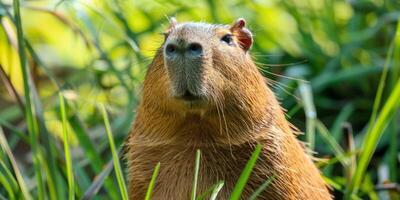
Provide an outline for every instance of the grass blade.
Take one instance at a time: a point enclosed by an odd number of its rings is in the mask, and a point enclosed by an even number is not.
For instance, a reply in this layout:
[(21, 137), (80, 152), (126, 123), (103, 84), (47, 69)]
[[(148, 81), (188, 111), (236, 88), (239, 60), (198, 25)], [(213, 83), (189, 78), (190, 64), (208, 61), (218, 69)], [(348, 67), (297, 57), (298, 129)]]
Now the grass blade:
[(351, 153), (348, 160), (349, 160), (349, 163), (345, 170), (347, 182), (351, 182), (351, 180), (354, 175), (355, 170), (357, 165), (356, 151), (355, 146), (355, 142), (351, 125), (348, 123), (344, 125), (343, 130), (345, 134), (346, 140), (346, 144), (347, 152), (349, 152)]
[(277, 176), (273, 175), (267, 179), (262, 185), (258, 187), (254, 193), (249, 197), (249, 200), (256, 200), (259, 195), (270, 185), (275, 178)]
[(3, 161), (4, 159), (5, 160), (3, 156), (1, 157), (3, 160), (0, 160), (0, 172), (4, 171), (5, 174), (3, 175), (7, 176), (8, 184), (12, 184), (13, 189), (18, 187), (18, 184), (13, 175), (13, 174), (8, 167)]
[(63, 134), (64, 138), (63, 137), (64, 148), (65, 158), (66, 162), (67, 176), (69, 190), (68, 191), (68, 196), (70, 200), (74, 200), (75, 198), (74, 190), (75, 186), (72, 167), (72, 162), (70, 154), (69, 143), (69, 138), (67, 120), (65, 106), (64, 97), (63, 99), (62, 93), (59, 93), (60, 109), (62, 121)]
[(32, 199), (31, 195), (30, 195), (25, 182), (23, 178), (13, 155), (9, 147), (4, 134), (3, 131), (2, 127), (0, 127), (0, 145), (7, 155), (8, 156), (14, 171), (19, 186), (23, 197), (27, 200), (32, 200)]
[[(56, 165), (57, 153), (56, 148), (53, 143), (54, 138), (48, 131), (45, 124), (42, 106), (39, 98), (38, 93), (34, 84), (30, 84), (30, 88), (34, 109), (34, 113), (38, 124), (38, 128), (41, 134), (39, 135), (44, 145), (44, 152), (41, 152), (40, 161), (44, 167), (45, 171), (47, 184), (49, 192), (50, 199), (56, 199), (63, 200), (65, 195), (62, 194), (63, 184), (61, 178), (61, 174), (58, 173)], [(39, 58), (35, 52), (27, 39), (24, 39), (23, 46), (27, 48), (31, 55), (33, 60), (40, 66), (44, 64)], [(0, 1), (0, 5), (4, 10), (4, 12), (8, 17), (14, 24), (18, 25), (17, 20), (9, 13), (4, 4)], [(20, 36), (15, 37), (13, 31), (9, 31), (7, 35), (8, 39), (12, 41), (21, 41), (23, 38), (23, 33), (21, 38)], [(18, 47), (17, 42), (13, 45), (18, 52), (21, 48)], [(28, 72), (29, 79), (23, 79), (29, 82), (33, 80)], [(25, 60), (26, 55), (22, 55), (20, 52), (20, 58), (24, 57)], [(45, 74), (49, 71), (44, 70)], [(43, 157), (47, 158), (44, 161)], [(2, 24), (4, 29), (4, 24)]]
[(345, 105), (334, 121), (332, 127), (331, 125), (330, 131), (332, 135), (336, 141), (341, 141), (342, 137), (341, 130), (342, 130), (342, 126), (349, 118), (353, 113), (355, 109), (353, 104), (349, 103), (350, 104)]
[(315, 134), (316, 118), (317, 116), (315, 106), (313, 100), (312, 90), (310, 85), (306, 83), (302, 82), (299, 82), (299, 91), (302, 98), (302, 104), (303, 104), (306, 117), (306, 133), (307, 141), (309, 145), (310, 153), (314, 150), (315, 142)]
[[(79, 143), (87, 157), (90, 161), (90, 165), (95, 173), (97, 174), (101, 174), (104, 166), (106, 163), (102, 160), (101, 156), (96, 150), (94, 145), (89, 137), (89, 134), (80, 119), (77, 115), (73, 115), (75, 116), (71, 116), (68, 120), (76, 135), (79, 141)], [(104, 185), (103, 185), (106, 191), (109, 195), (111, 199), (118, 199), (118, 194), (116, 189), (115, 191), (114, 184), (112, 178), (113, 177), (106, 177), (104, 181)]]
[[(391, 56), (392, 57), (394, 49), (394, 42), (392, 42), (389, 48), (387, 57), (386, 58), (382, 73), (375, 98), (374, 101), (373, 108), (369, 123), (367, 132), (369, 132), (376, 119), (376, 118), (383, 94), (384, 89), (387, 76), (389, 68), (390, 60)], [(396, 37), (400, 34), (400, 33), (396, 33)]]
[(97, 175), (94, 180), (90, 186), (86, 191), (82, 197), (81, 200), (89, 200), (93, 198), (93, 197), (99, 190), (102, 186), (103, 183), (106, 179), (110, 173), (113, 168), (113, 163), (111, 159), (106, 165), (100, 174)]
[[(395, 86), (387, 101), (384, 106), (380, 115), (377, 120), (378, 109), (381, 103), (381, 100), (384, 89), (385, 84), (389, 66), (392, 58), (395, 47), (395, 43), (398, 38), (400, 38), (400, 34), (399, 29), (400, 23), (398, 23), (396, 33), (389, 47), (388, 53), (386, 57), (379, 83), (378, 88), (374, 101), (373, 108), (366, 133), (366, 136), (364, 140), (361, 148), (363, 151), (360, 156), (359, 163), (356, 169), (355, 175), (353, 178), (346, 191), (346, 199), (350, 199), (358, 190), (360, 186), (363, 175), (372, 157), (377, 145), (380, 138), (389, 122), (389, 116), (392, 112), (387, 108), (395, 109), (398, 105), (398, 100), (400, 93), (396, 94), (397, 90), (400, 90), (400, 79), (397, 79)], [(377, 129), (378, 126), (381, 129)]]
[(115, 172), (121, 195), (123, 200), (128, 200), (128, 196), (126, 187), (125, 182), (123, 176), (122, 170), (119, 162), (119, 158), (118, 153), (115, 147), (114, 141), (109, 121), (104, 105), (102, 105), (100, 106), (103, 117), (107, 135), (109, 140), (111, 150), (112, 154)]
[(220, 181), (213, 190), (211, 194), (210, 200), (215, 200), (218, 194), (222, 188), (224, 184), (224, 182), (222, 181)]
[(196, 152), (195, 165), (195, 170), (193, 182), (192, 187), (191, 200), (195, 200), (196, 198), (196, 194), (198, 178), (200, 163), (200, 159), (201, 153), (199, 149), (198, 148)]
[(338, 183), (331, 179), (325, 176), (322, 177), (323, 179), (327, 184), (335, 189), (340, 191), (341, 189), (342, 191), (343, 186), (339, 183)]
[(3, 188), (7, 191), (9, 199), (15, 199), (15, 196), (14, 191), (12, 186), (4, 174), (0, 171), (0, 182)]
[(44, 190), (42, 176), (42, 172), (40, 160), (40, 150), (38, 147), (38, 143), (37, 139), (39, 135), (38, 125), (36, 120), (34, 116), (34, 108), (31, 100), (31, 96), (30, 85), (32, 80), (30, 79), (29, 72), (27, 65), (27, 60), (25, 52), (25, 46), (23, 34), (21, 18), (20, 13), (20, 7), (19, 0), (14, 0), (13, 5), (15, 20), (15, 25), (17, 30), (18, 48), (19, 57), (20, 63), (23, 79), (25, 106), (25, 115), (27, 122), (28, 128), (30, 135), (30, 141), (32, 146), (33, 154), (33, 161), (34, 165), (38, 191), (38, 200), (44, 199)]
[(328, 130), (320, 120), (316, 120), (316, 127), (322, 137), (334, 153), (336, 158), (338, 158), (338, 159), (343, 166), (347, 166), (349, 164), (348, 160), (344, 155), (344, 151), (341, 147), (336, 141), (334, 137), (330, 134)]
[(238, 200), (245, 186), (255, 164), (261, 151), (261, 145), (259, 144), (258, 143), (250, 158), (247, 163), (238, 180), (236, 184), (230, 197), (230, 200)]
[(196, 200), (201, 200), (205, 199), (208, 195), (213, 193), (220, 184), (224, 184), (224, 181), (219, 181), (219, 182), (213, 185), (208, 189), (197, 197)]
[(160, 167), (160, 162), (158, 162), (153, 172), (151, 180), (149, 184), (148, 191), (147, 189), (145, 200), (149, 200), (151, 199), (151, 195), (155, 184), (156, 179), (158, 175)]
[(364, 176), (365, 171), (372, 157), (380, 138), (384, 132), (386, 127), (390, 121), (390, 118), (399, 106), (400, 102), (400, 78), (398, 80), (395, 87), (389, 97), (382, 110), (375, 123), (372, 127), (367, 134), (361, 149), (363, 150), (361, 153), (356, 169), (355, 174), (350, 184), (346, 193), (346, 199), (351, 199), (352, 195), (358, 191), (359, 187)]
[[(395, 183), (398, 179), (400, 171), (397, 169), (400, 169), (399, 163), (397, 157), (398, 159), (399, 143), (398, 138), (397, 138), (399, 133), (395, 130), (399, 130), (399, 125), (398, 121), (395, 120), (400, 118), (399, 112), (398, 114), (397, 112), (396, 116), (393, 117), (392, 122), (389, 126), (390, 126), (390, 138), (389, 150), (388, 155), (389, 159), (388, 163), (390, 172), (390, 180)], [(392, 63), (393, 69), (392, 68), (391, 73), (389, 88), (391, 88), (392, 89), (398, 77), (400, 77), (400, 37), (396, 37), (394, 41), (395, 45), (393, 55)], [(398, 24), (397, 28), (396, 33), (400, 35), (400, 27)], [(399, 192), (396, 197), (400, 199), (400, 185), (399, 188)]]

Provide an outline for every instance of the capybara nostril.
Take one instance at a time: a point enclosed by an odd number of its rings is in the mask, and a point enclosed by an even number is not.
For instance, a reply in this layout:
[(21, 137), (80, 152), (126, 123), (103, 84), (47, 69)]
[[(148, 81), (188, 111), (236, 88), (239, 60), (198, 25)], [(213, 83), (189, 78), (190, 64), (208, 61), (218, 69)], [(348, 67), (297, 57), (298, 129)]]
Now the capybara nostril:
[(167, 44), (166, 48), (165, 46), (165, 51), (168, 56), (171, 56), (175, 54), (177, 50), (177, 46), (174, 44)]
[(198, 43), (190, 43), (188, 46), (188, 51), (191, 55), (198, 56), (202, 55), (203, 51), (202, 53), (203, 50), (202, 45)]

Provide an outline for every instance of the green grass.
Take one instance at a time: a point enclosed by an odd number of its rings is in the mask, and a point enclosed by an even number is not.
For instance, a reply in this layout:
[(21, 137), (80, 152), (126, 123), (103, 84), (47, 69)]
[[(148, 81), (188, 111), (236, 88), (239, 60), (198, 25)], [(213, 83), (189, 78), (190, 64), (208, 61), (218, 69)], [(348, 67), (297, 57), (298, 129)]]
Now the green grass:
[(262, 147), (259, 143), (255, 148), (255, 149), (248, 161), (239, 178), (232, 191), (232, 193), (229, 199), (232, 200), (236, 200), (240, 199), (240, 196), (245, 186), (255, 164), (259, 155), (261, 151), (261, 147)]
[(27, 60), (25, 52), (25, 44), (21, 22), (20, 7), (19, 0), (14, 0), (13, 3), (14, 12), (15, 20), (15, 24), (17, 31), (18, 48), (19, 60), (23, 78), (24, 97), (25, 103), (25, 117), (27, 124), (30, 136), (30, 144), (32, 148), (33, 156), (33, 162), (35, 170), (35, 175), (36, 177), (38, 194), (37, 196), (39, 200), (44, 199), (44, 187), (42, 175), (43, 174), (42, 169), (41, 156), (41, 152), (38, 145), (39, 129), (37, 122), (37, 119), (34, 112), (35, 112), (34, 107), (32, 101), (32, 94), (30, 85), (32, 80), (29, 75), (29, 69), (26, 64)]
[(299, 92), (301, 96), (306, 117), (306, 135), (309, 148), (311, 151), (314, 150), (315, 146), (315, 125), (317, 117), (317, 114), (315, 110), (315, 106), (313, 100), (312, 90), (310, 85), (302, 82), (299, 82)]
[(399, 98), (400, 96), (400, 79), (399, 79), (394, 89), (389, 97), (376, 121), (370, 130), (367, 134), (362, 147), (363, 150), (360, 156), (356, 170), (355, 174), (349, 186), (348, 193), (349, 197), (347, 198), (351, 199), (351, 195), (359, 189), (362, 179), (365, 173), (367, 167), (376, 149), (376, 147), (384, 131), (394, 114), (398, 109), (400, 102)]
[(221, 181), (220, 182), (216, 184), (216, 188), (215, 186), (212, 191), (210, 196), (210, 200), (214, 200), (217, 199), (218, 193), (220, 192), (224, 185), (224, 183), (225, 182)]
[(67, 178), (68, 186), (68, 199), (70, 200), (74, 200), (75, 198), (75, 186), (74, 175), (72, 167), (72, 163), (71, 158), (69, 145), (70, 141), (69, 133), (67, 123), (67, 117), (65, 105), (64, 98), (62, 93), (59, 93), (60, 105), (60, 110), (62, 122), (63, 136), (65, 157), (66, 163)]
[(160, 166), (161, 165), (160, 162), (158, 162), (154, 169), (151, 179), (150, 183), (149, 184), (148, 189), (146, 193), (145, 200), (149, 200), (151, 199), (151, 195), (154, 188), (157, 177), (159, 172)]
[[(388, 71), (389, 65), (392, 59), (393, 53), (395, 46), (395, 41), (398, 40), (397, 37), (400, 37), (400, 32), (396, 32), (394, 39), (389, 48), (389, 51), (385, 61), (384, 68), (380, 80), (376, 96), (374, 101), (373, 112), (372, 112), (367, 131), (366, 136), (361, 147), (362, 151), (358, 161), (358, 164), (356, 168), (355, 174), (348, 187), (346, 193), (346, 198), (351, 199), (354, 194), (358, 191), (360, 186), (367, 167), (375, 151), (379, 141), (388, 125), (397, 112), (400, 102), (400, 79), (399, 77), (390, 95), (384, 105), (377, 118), (378, 111), (381, 101)], [(396, 31), (400, 30), (398, 27)], [(399, 27), (400, 23), (396, 26)]]
[(113, 161), (115, 174), (116, 174), (118, 184), (120, 192), (120, 194), (123, 200), (128, 200), (128, 195), (126, 185), (124, 179), (123, 173), (120, 165), (119, 156), (116, 148), (111, 130), (109, 121), (107, 113), (105, 108), (103, 104), (100, 106), (105, 126), (107, 135), (109, 140)]
[[(334, 188), (335, 199), (375, 199), (386, 195), (391, 200), (400, 198), (399, 191), (377, 189), (385, 182), (396, 185), (400, 183), (399, 162), (399, 150), (400, 128), (398, 124), (400, 91), (400, 35), (399, 16), (400, 4), (396, 1), (346, 1), (342, 0), (310, 1), (272, 1), (268, 3), (244, 0), (234, 1), (150, 1), (140, 0), (132, 2), (99, 0), (95, 2), (77, 1), (60, 1), (56, 3), (18, 0), (0, 1), (0, 199), (127, 199), (126, 171), (123, 156), (123, 143), (129, 132), (141, 94), (141, 87), (148, 64), (163, 39), (162, 34), (168, 24), (166, 16), (176, 16), (179, 22), (192, 20), (228, 24), (240, 17), (244, 17), (254, 34), (254, 45), (250, 51), (264, 75), (271, 80), (271, 86), (282, 105), (287, 111), (288, 120), (306, 133), (298, 138), (306, 142), (317, 158), (325, 158), (316, 162), (328, 184)], [(195, 162), (191, 199), (218, 199), (218, 194), (225, 186), (224, 180), (220, 180), (202, 194), (198, 192), (202, 160), (207, 160), (197, 151), (193, 158)], [(259, 153), (257, 147), (231, 194), (231, 199), (238, 199)], [(157, 163), (147, 189), (146, 199), (151, 199), (152, 193), (156, 189), (158, 173), (163, 167), (163, 163)], [(254, 199), (273, 182), (275, 176), (270, 176), (250, 197)]]
[[(6, 187), (7, 187), (7, 191), (13, 195), (10, 196), (15, 196), (11, 193), (14, 193), (21, 192), (24, 199), (29, 200), (33, 199), (29, 192), (27, 188), (27, 186), (18, 166), (14, 156), (8, 144), (2, 129), (0, 125), (0, 144), (2, 149), (7, 155), (10, 162), (12, 166), (12, 169), (15, 174), (16, 180), (14, 178), (11, 174), (12, 174), (6, 167), (6, 166), (3, 161), (1, 162), (2, 166), (3, 169), (7, 171), (8, 179), (3, 176), (2, 180), (3, 180), (5, 188)], [(17, 184), (18, 184), (18, 188), (14, 186)], [(14, 185), (13, 187), (11, 184), (15, 184)], [(6, 159), (1, 159), (4, 160)]]
[(199, 149), (196, 152), (195, 162), (194, 173), (193, 181), (192, 185), (191, 200), (196, 200), (196, 195), (198, 180), (200, 165), (200, 161), (201, 153)]

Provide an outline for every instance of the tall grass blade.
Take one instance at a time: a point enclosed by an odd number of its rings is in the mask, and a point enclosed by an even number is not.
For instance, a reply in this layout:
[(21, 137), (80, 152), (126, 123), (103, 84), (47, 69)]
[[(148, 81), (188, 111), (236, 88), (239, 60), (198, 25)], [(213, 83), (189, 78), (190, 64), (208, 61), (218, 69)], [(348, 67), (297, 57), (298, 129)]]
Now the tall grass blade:
[(70, 154), (69, 143), (69, 138), (67, 120), (64, 98), (61, 92), (59, 94), (60, 108), (62, 123), (63, 134), (64, 138), (63, 139), (64, 149), (66, 164), (67, 173), (68, 189), (68, 198), (69, 200), (73, 200), (75, 199), (74, 188), (75, 190), (75, 185), (72, 167), (72, 162)]
[(346, 199), (351, 199), (352, 195), (358, 191), (366, 169), (372, 157), (380, 138), (384, 132), (386, 127), (390, 121), (390, 117), (398, 110), (395, 110), (399, 107), (400, 101), (400, 80), (399, 78), (393, 90), (384, 106), (375, 123), (372, 127), (367, 134), (361, 149), (362, 151), (360, 157), (358, 161), (358, 165), (356, 168), (355, 174), (347, 190), (346, 195)]
[(312, 151), (314, 150), (315, 142), (315, 134), (316, 118), (317, 116), (313, 99), (312, 91), (311, 90), (311, 86), (308, 84), (303, 82), (299, 82), (299, 90), (304, 108), (305, 113), (306, 117), (306, 135), (307, 141), (309, 145), (309, 149)]
[[(399, 130), (399, 124), (397, 120), (400, 116), (400, 112), (394, 116), (390, 125), (389, 126), (389, 132), (390, 141), (388, 155), (388, 163), (390, 175), (390, 181), (395, 182), (397, 181), (400, 174), (400, 168), (398, 160), (399, 148), (399, 142), (398, 140), (399, 132), (395, 130)], [(400, 24), (397, 25), (396, 36), (394, 42), (394, 49), (392, 63), (393, 68), (391, 71), (391, 75), (389, 84), (389, 88), (392, 89), (396, 81), (400, 76)], [(400, 186), (397, 194), (393, 194), (393, 199), (400, 199)]]
[(232, 200), (236, 200), (240, 199), (240, 196), (245, 186), (255, 164), (261, 151), (261, 147), (263, 147), (259, 144), (257, 144), (257, 145), (246, 165), (239, 178), (235, 186), (229, 199)]
[(145, 200), (149, 200), (151, 199), (151, 195), (154, 187), (155, 185), (156, 179), (158, 175), (160, 167), (160, 162), (158, 162), (153, 172), (151, 180), (149, 184), (149, 185), (148, 189), (146, 193)]
[[(399, 95), (393, 96), (396, 92), (396, 88), (400, 85), (400, 79), (397, 79), (395, 88), (393, 90), (387, 102), (386, 102), (378, 119), (376, 119), (379, 107), (380, 106), (385, 84), (389, 66), (392, 58), (396, 42), (400, 36), (399, 29), (397, 28), (395, 36), (392, 41), (389, 47), (388, 53), (385, 60), (382, 73), (375, 98), (372, 113), (369, 122), (366, 134), (366, 138), (364, 139), (363, 144), (361, 148), (363, 151), (360, 156), (358, 164), (356, 168), (355, 175), (353, 178), (346, 191), (346, 199), (350, 199), (358, 190), (360, 186), (363, 175), (375, 150), (381, 135), (389, 122), (387, 121), (381, 121), (378, 123), (379, 120), (390, 120), (389, 117), (392, 111), (384, 109), (388, 107), (393, 108), (397, 107), (396, 98), (400, 97)], [(379, 130), (375, 127), (379, 127), (382, 129)], [(400, 23), (396, 26), (399, 27)], [(391, 99), (394, 102), (390, 102)]]
[(355, 108), (353, 104), (350, 103), (348, 104), (342, 108), (341, 112), (339, 113), (330, 129), (330, 131), (332, 135), (336, 141), (341, 141), (342, 137), (342, 126), (349, 118), (354, 112)]
[[(73, 115), (75, 116), (71, 116), (68, 120), (75, 133), (75, 134), (79, 141), (79, 143), (87, 157), (89, 161), (89, 163), (93, 170), (96, 174), (102, 174), (103, 168), (106, 163), (103, 160), (100, 156), (101, 156), (96, 150), (94, 145), (89, 137), (89, 133), (84, 126), (80, 119), (77, 115)], [(118, 199), (118, 192), (115, 188), (112, 178), (107, 176), (102, 182), (102, 184), (104, 180), (104, 186), (106, 191), (109, 195), (111, 199)]]
[[(12, 172), (10, 170), (12, 169), (5, 163), (6, 159), (6, 158), (4, 150), (3, 150), (1, 151), (0, 152), (0, 183), (7, 192), (10, 199), (15, 199), (16, 197), (15, 193), (20, 193), (18, 185), (18, 183), (15, 179)], [(0, 149), (2, 149), (1, 146), (0, 144)], [(9, 147), (10, 149), (10, 144)]]
[[(81, 198), (80, 200), (88, 200), (92, 199), (95, 194), (99, 191), (102, 186), (103, 183), (109, 175), (113, 168), (113, 160), (110, 160), (103, 169), (100, 174), (97, 175), (92, 183)], [(114, 199), (113, 197), (112, 199)]]
[[(373, 108), (369, 123), (367, 132), (369, 132), (376, 119), (377, 114), (380, 106), (383, 93), (388, 72), (390, 63), (391, 62), (390, 60), (392, 57), (394, 49), (394, 39), (390, 46), (389, 47), (388, 54), (386, 58), (382, 73), (378, 87), (378, 88), (374, 101)], [(397, 33), (395, 38), (399, 36), (398, 35)]]
[[(50, 198), (53, 199), (63, 200), (64, 196), (62, 193), (62, 183), (61, 177), (57, 170), (56, 162), (57, 152), (54, 150), (55, 148), (52, 140), (54, 139), (47, 129), (45, 125), (43, 112), (38, 93), (34, 84), (30, 84), (30, 88), (34, 109), (36, 116), (38, 125), (40, 132), (40, 137), (43, 142), (45, 152), (40, 153), (46, 153), (45, 156), (46, 158), (44, 163), (42, 158), (40, 162), (44, 165), (45, 171), (47, 175), (47, 182), (49, 193)], [(36, 64), (44, 67), (44, 63), (40, 60), (38, 56), (35, 52), (27, 39), (24, 39), (24, 45), (31, 55)], [(4, 4), (0, 1), (0, 6), (3, 8), (5, 13), (14, 24), (17, 24), (17, 20), (9, 13)], [(15, 38), (10, 32), (7, 36), (10, 37), (7, 39), (11, 40), (20, 41), (22, 38)], [(48, 72), (47, 68), (43, 70), (48, 76)], [(21, 48), (16, 47), (17, 51)], [(41, 158), (44, 156), (42, 154)]]
[(7, 192), (9, 196), (9, 199), (15, 199), (14, 189), (10, 183), (9, 182), (5, 175), (0, 171), (0, 183), (2, 186)]
[(3, 150), (7, 155), (10, 161), (14, 171), (15, 175), (17, 179), (18, 184), (20, 188), (23, 198), (27, 200), (32, 200), (32, 198), (27, 188), (26, 184), (20, 171), (17, 164), (15, 159), (9, 147), (5, 136), (3, 130), (1, 126), (0, 128), (0, 143), (1, 147)]
[(199, 171), (200, 165), (200, 161), (201, 153), (199, 149), (197, 149), (196, 153), (195, 162), (194, 177), (192, 185), (191, 200), (196, 200), (196, 194), (198, 178)]
[[(0, 172), (4, 171), (4, 174), (6, 177), (8, 184), (12, 185), (12, 188), (18, 188), (18, 183), (15, 179), (12, 172), (10, 170), (12, 169), (9, 169), (7, 165), (2, 161), (4, 160), (0, 160)], [(4, 159), (5, 161), (5, 158)]]
[(30, 140), (33, 152), (33, 161), (34, 165), (38, 191), (38, 199), (40, 200), (44, 199), (44, 187), (42, 177), (42, 172), (40, 160), (40, 150), (38, 147), (38, 141), (37, 139), (39, 135), (38, 125), (34, 113), (34, 108), (32, 103), (31, 98), (30, 84), (32, 84), (29, 74), (29, 70), (27, 64), (27, 60), (25, 52), (25, 45), (24, 41), (22, 25), (20, 13), (20, 7), (19, 0), (14, 0), (13, 5), (15, 20), (15, 25), (17, 30), (18, 50), (21, 69), (22, 73), (24, 90), (25, 108), (25, 117), (27, 121), (28, 128), (30, 135)]
[(316, 121), (316, 127), (322, 137), (334, 153), (336, 158), (340, 161), (343, 166), (347, 166), (349, 163), (349, 161), (345, 158), (344, 154), (344, 150), (342, 148), (336, 141), (334, 137), (330, 134), (328, 130), (321, 121), (317, 120)]
[(105, 108), (104, 105), (100, 105), (101, 111), (102, 113), (108, 139), (109, 141), (112, 154), (115, 172), (117, 179), (118, 184), (120, 191), (121, 196), (123, 200), (128, 200), (128, 197), (127, 190), (123, 176), (122, 170), (119, 162), (119, 158), (118, 153), (115, 146), (113, 137), (107, 113)]

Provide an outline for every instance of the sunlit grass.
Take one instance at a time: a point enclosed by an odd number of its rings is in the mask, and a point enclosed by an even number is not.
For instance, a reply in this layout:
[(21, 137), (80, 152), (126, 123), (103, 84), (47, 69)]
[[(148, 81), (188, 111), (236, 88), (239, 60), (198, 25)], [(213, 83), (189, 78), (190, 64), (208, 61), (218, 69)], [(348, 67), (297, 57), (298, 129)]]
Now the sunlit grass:
[(64, 144), (63, 142), (64, 147), (64, 151), (66, 163), (67, 178), (68, 186), (68, 199), (70, 200), (74, 200), (75, 198), (75, 184), (74, 175), (72, 167), (72, 161), (70, 153), (69, 142), (69, 137), (70, 139), (69, 132), (67, 122), (67, 117), (64, 98), (61, 93), (59, 93), (60, 105), (60, 110), (62, 122), (63, 135), (64, 139), (63, 138)]
[[(384, 67), (384, 71), (382, 73), (374, 102), (373, 109), (366, 134), (366, 136), (360, 149), (362, 150), (356, 167), (354, 176), (348, 186), (346, 193), (346, 199), (352, 199), (354, 194), (358, 191), (364, 176), (366, 170), (368, 165), (385, 130), (389, 123), (393, 117), (397, 113), (400, 102), (400, 79), (398, 76), (396, 84), (378, 116), (378, 109), (381, 102), (382, 97), (388, 71), (389, 64), (392, 60), (393, 52), (395, 47), (395, 42), (400, 36), (400, 32), (397, 32), (389, 48), (389, 51), (385, 61)], [(398, 23), (398, 28), (400, 25), (400, 23)], [(399, 31), (400, 27), (396, 30)]]
[(160, 166), (160, 161), (155, 167), (152, 175), (151, 180), (150, 182), (146, 193), (145, 200), (150, 200), (151, 198), (152, 192), (154, 188), (157, 177), (159, 172)]
[[(1, 165), (4, 170), (8, 170), (6, 172), (10, 179), (5, 178), (3, 174), (2, 179), (4, 186), (12, 197), (16, 193), (22, 192), (21, 193), (23, 198), (27, 200), (31, 200), (33, 199), (31, 195), (30, 194), (25, 181), (21, 173), (14, 156), (11, 150), (8, 145), (7, 141), (4, 135), (2, 127), (0, 125), (0, 144), (2, 149), (6, 154), (11, 163), (13, 172), (15, 173), (16, 179), (15, 181), (11, 175), (12, 174), (6, 167), (5, 163), (1, 160)], [(18, 183), (18, 188), (16, 188), (16, 187)]]
[(29, 69), (27, 65), (27, 60), (25, 52), (25, 42), (22, 28), (20, 12), (20, 7), (19, 0), (14, 0), (13, 3), (14, 12), (15, 20), (15, 24), (17, 31), (18, 48), (20, 65), (22, 72), (24, 89), (25, 111), (25, 117), (27, 124), (30, 136), (30, 144), (32, 148), (33, 154), (33, 161), (35, 170), (35, 174), (37, 183), (37, 187), (38, 193), (37, 198), (40, 200), (44, 199), (44, 186), (42, 174), (42, 167), (43, 163), (40, 162), (41, 153), (38, 142), (39, 132), (38, 128), (37, 119), (34, 113), (34, 106), (33, 106), (31, 89), (30, 85), (32, 84), (29, 74)]
[(256, 162), (261, 151), (262, 146), (259, 144), (257, 144), (254, 151), (248, 161), (239, 178), (233, 189), (232, 193), (230, 197), (230, 200), (236, 200), (240, 199), (240, 196), (244, 188)]
[(114, 166), (114, 170), (116, 175), (121, 196), (123, 200), (128, 200), (128, 195), (123, 173), (121, 168), (118, 154), (117, 149), (114, 142), (113, 136), (111, 130), (110, 124), (106, 110), (103, 104), (100, 107), (102, 114), (106, 130), (106, 131), (110, 145)]
[(349, 186), (348, 195), (350, 195), (347, 199), (351, 199), (352, 194), (358, 190), (365, 173), (367, 167), (373, 155), (380, 138), (384, 132), (385, 129), (390, 121), (390, 119), (393, 115), (397, 111), (400, 104), (400, 78), (396, 85), (389, 98), (385, 104), (373, 127), (367, 133), (366, 138), (364, 142), (362, 147), (362, 151), (360, 156), (353, 180)]

